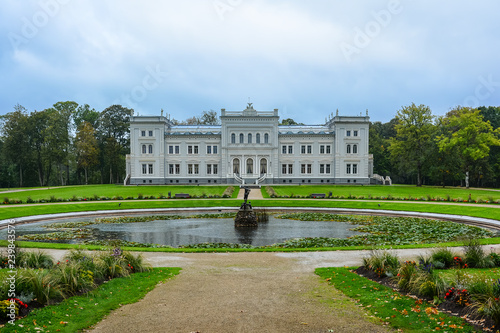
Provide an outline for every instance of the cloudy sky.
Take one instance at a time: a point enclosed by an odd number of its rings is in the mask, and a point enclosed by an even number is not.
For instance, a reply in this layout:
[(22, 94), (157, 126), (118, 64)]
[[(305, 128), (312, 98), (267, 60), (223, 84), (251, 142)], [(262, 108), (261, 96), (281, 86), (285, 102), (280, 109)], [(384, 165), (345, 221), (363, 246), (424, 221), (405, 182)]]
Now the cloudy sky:
[(279, 109), (280, 116), (309, 124), (322, 124), (327, 115), (338, 109), (342, 115), (358, 115), (368, 109), (372, 121), (389, 121), (401, 107), (412, 103), (429, 105), (435, 115), (442, 115), (454, 106), (500, 105), (500, 2), (492, 0), (478, 1), (361, 0), (357, 1), (323, 0), (190, 0), (186, 1), (78, 0), (2, 0), (0, 7), (0, 114), (11, 112), (17, 103), (31, 111), (44, 109), (59, 101), (70, 100), (89, 105), (99, 111), (113, 104), (121, 104), (143, 115), (159, 115), (161, 108), (178, 120), (201, 114), (205, 110), (243, 110), (250, 99), (257, 110)]

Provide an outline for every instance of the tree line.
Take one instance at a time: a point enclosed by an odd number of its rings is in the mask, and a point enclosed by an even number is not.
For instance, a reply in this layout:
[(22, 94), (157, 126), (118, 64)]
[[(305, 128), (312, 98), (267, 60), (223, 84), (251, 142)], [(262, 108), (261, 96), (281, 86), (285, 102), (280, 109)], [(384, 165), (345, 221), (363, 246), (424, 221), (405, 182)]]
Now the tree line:
[(382, 175), (390, 175), (394, 183), (400, 183), (422, 185), (455, 186), (500, 187), (500, 107), (481, 107), (477, 108), (457, 107), (449, 111), (443, 116), (434, 116), (430, 108), (424, 105), (417, 105), (413, 103), (398, 110), (396, 116), (387, 123), (375, 122), (370, 125), (370, 152), (374, 158), (374, 173)]
[[(0, 188), (35, 186), (53, 186), (57, 185), (122, 183), (125, 176), (125, 158), (130, 150), (130, 120), (133, 110), (119, 105), (113, 105), (99, 112), (87, 104), (81, 105), (72, 101), (56, 102), (50, 109), (30, 112), (21, 105), (16, 105), (13, 111), (0, 117)], [(183, 121), (171, 119), (172, 123), (178, 125), (214, 125), (219, 124), (217, 113), (211, 110)]]
[[(22, 105), (16, 105), (13, 111), (0, 117), (0, 187), (49, 186), (75, 184), (90, 184), (121, 183), (125, 177), (125, 156), (131, 151), (129, 134), (131, 109), (118, 105), (113, 105), (99, 112), (87, 104), (81, 105), (72, 101), (57, 103), (45, 110), (28, 112)], [(373, 122), (370, 126), (370, 152), (374, 157), (374, 173), (391, 177), (394, 183), (413, 184), (490, 187), (500, 187), (500, 107), (482, 107), (476, 108), (456, 107), (443, 116), (434, 116), (428, 106), (411, 104), (398, 110), (396, 116), (387, 123)], [(174, 125), (220, 125), (217, 113), (211, 110), (183, 121), (172, 119)], [(289, 118), (281, 122), (288, 125), (299, 124)]]

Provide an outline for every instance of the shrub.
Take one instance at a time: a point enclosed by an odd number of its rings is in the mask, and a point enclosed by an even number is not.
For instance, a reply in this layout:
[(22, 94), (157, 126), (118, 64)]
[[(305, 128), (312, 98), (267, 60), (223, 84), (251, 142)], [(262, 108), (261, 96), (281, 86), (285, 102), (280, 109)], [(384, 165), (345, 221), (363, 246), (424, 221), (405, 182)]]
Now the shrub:
[(269, 186), (266, 186), (265, 188), (266, 192), (269, 196), (273, 198), (277, 196), (277, 195), (273, 187)]
[(29, 203), (35, 203), (35, 199), (34, 201), (30, 196), (28, 196), (26, 202)]
[(38, 269), (36, 268), (50, 269), (54, 264), (53, 257), (41, 251), (33, 252), (27, 251), (22, 254), (21, 258), (18, 262), (20, 267)]
[(399, 267), (399, 261), (397, 256), (392, 254), (387, 251), (383, 250), (372, 250), (370, 257), (366, 258), (363, 258), (363, 263), (366, 268), (371, 270), (375, 272), (379, 277), (386, 276), (391, 277), (397, 274)]
[(69, 262), (58, 266), (54, 273), (57, 277), (60, 286), (60, 290), (67, 296), (76, 294), (79, 292), (84, 292), (90, 290), (94, 285), (93, 272), (89, 270), (85, 270), (79, 262)]
[(477, 239), (468, 239), (464, 244), (464, 255), (465, 259), (464, 260), (468, 267), (479, 268), (484, 268), (493, 267), (493, 263), (488, 255), (484, 251), (482, 247)]
[[(451, 249), (445, 247), (443, 248), (439, 248), (433, 251), (431, 255), (431, 260), (432, 262), (436, 267), (441, 268), (448, 268), (453, 267), (455, 254), (451, 251)], [(443, 267), (437, 267), (440, 266), (440, 265), (436, 263), (442, 263)]]
[(410, 289), (410, 284), (412, 280), (413, 279), (414, 279), (417, 273), (417, 269), (416, 264), (414, 261), (406, 261), (399, 269), (397, 275), (397, 280), (399, 288), (404, 291), (409, 291)]
[(143, 199), (144, 198), (142, 193), (139, 193), (137, 199)]
[[(10, 300), (7, 299), (7, 300), (0, 301), (0, 315), (2, 319), (5, 318), (6, 318), (7, 314), (10, 313), (10, 308), (11, 304)], [(15, 313), (17, 315), (18, 315), (19, 307), (20, 306), (16, 303), (14, 303)]]
[(493, 263), (495, 267), (500, 267), (500, 255), (494, 252), (491, 252), (489, 256), (490, 259)]
[(28, 289), (23, 290), (27, 292), (32, 292), (36, 297), (37, 301), (42, 304), (50, 304), (51, 300), (60, 298), (65, 296), (59, 287), (59, 277), (48, 270), (42, 270), (24, 269), (26, 270), (19, 271), (20, 275), (19, 279)]
[(129, 252), (124, 252), (122, 255), (124, 261), (131, 272), (146, 272), (151, 270), (151, 266), (148, 264), (144, 262), (144, 260), (143, 256), (139, 254), (139, 255), (135, 256)]

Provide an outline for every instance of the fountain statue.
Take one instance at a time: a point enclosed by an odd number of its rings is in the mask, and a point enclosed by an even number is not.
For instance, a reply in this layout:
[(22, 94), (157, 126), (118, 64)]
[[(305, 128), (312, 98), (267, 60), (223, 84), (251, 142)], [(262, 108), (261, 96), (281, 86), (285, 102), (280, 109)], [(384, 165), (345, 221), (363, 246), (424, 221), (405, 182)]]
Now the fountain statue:
[(247, 203), (249, 194), (251, 190), (247, 187), (244, 187), (245, 192), (244, 193), (244, 201), (241, 205), (239, 210), (235, 218), (235, 227), (258, 227), (256, 214), (254, 212), (250, 202)]

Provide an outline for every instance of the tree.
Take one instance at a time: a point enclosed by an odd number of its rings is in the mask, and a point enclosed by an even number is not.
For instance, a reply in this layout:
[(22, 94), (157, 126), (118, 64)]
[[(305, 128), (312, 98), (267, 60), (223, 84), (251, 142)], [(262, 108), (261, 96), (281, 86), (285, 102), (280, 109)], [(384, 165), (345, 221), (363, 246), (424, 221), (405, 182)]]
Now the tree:
[(48, 146), (48, 141), (45, 140), (45, 135), (48, 131), (49, 123), (49, 115), (47, 111), (35, 111), (30, 114), (29, 119), (30, 145), (33, 155), (33, 159), (35, 163), (38, 176), (38, 180), (39, 186), (48, 185), (48, 181), (51, 173), (52, 161), (49, 153), (50, 149)]
[(444, 120), (444, 125), (448, 132), (437, 137), (437, 141), (440, 151), (447, 153), (456, 153), (459, 159), (458, 162), (465, 175), (465, 179), (466, 187), (469, 188), (469, 180), (470, 174), (477, 162), (488, 157), (491, 146), (496, 146), (500, 145), (500, 129), (493, 130), (489, 121), (484, 121), (480, 111), (481, 110), (462, 107), (449, 111)]
[(73, 116), (74, 122), (77, 129), (83, 121), (88, 122), (95, 130), (98, 126), (98, 122), (100, 115), (100, 113), (94, 109), (92, 107), (92, 110), (88, 104), (83, 104), (85, 105), (80, 105), (76, 110)]
[(85, 184), (88, 185), (88, 169), (94, 166), (98, 163), (99, 152), (98, 143), (96, 137), (96, 131), (89, 122), (85, 121), (80, 124), (76, 136), (75, 144), (76, 148), (77, 158), (78, 165), (84, 169), (85, 179)]
[(200, 123), (204, 125), (219, 125), (220, 123), (219, 118), (216, 111), (212, 110), (208, 111), (203, 111), (203, 113), (200, 120)]
[(23, 185), (24, 172), (30, 160), (31, 154), (29, 138), (28, 119), (27, 110), (19, 104), (14, 107), (14, 112), (9, 113), (4, 116), (4, 122), (3, 129), (4, 141), (3, 148), (6, 158), (16, 165), (19, 176), (19, 186), (22, 187)]
[(287, 119), (283, 119), (279, 125), (305, 125), (302, 123), (297, 123), (294, 119), (290, 118), (285, 118)]
[(104, 179), (105, 173), (109, 171), (109, 182), (113, 183), (116, 177), (117, 183), (121, 175), (125, 173), (125, 156), (129, 150), (129, 139), (130, 117), (134, 110), (118, 105), (113, 105), (102, 111), (99, 120), (99, 142), (101, 154), (100, 160), (101, 174), (101, 183)]
[(417, 106), (413, 103), (409, 106), (403, 107), (397, 113), (396, 137), (391, 139), (391, 144), (389, 148), (390, 153), (393, 160), (400, 165), (400, 168), (410, 171), (415, 171), (417, 175), (417, 186), (422, 186), (422, 173), (433, 144), (432, 138), (433, 126), (433, 116), (429, 107), (424, 105)]

